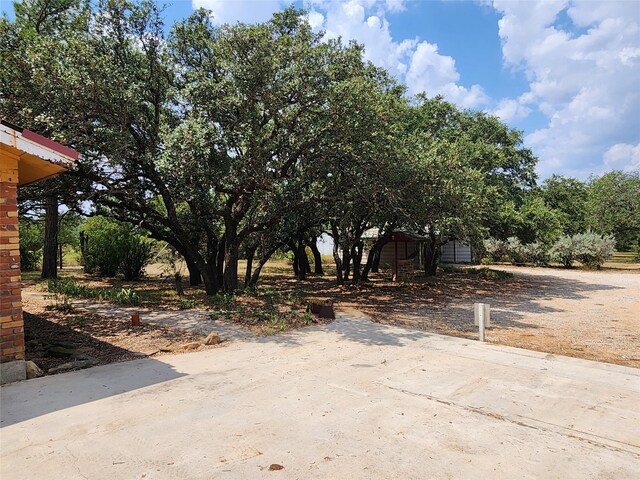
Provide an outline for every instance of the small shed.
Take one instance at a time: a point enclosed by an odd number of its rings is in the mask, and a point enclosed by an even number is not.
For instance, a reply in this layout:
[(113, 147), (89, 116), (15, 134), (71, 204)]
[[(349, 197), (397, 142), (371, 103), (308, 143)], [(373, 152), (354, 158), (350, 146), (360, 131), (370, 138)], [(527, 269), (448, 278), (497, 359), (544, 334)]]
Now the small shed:
[[(380, 254), (379, 267), (385, 269), (393, 269), (393, 280), (404, 278), (410, 274), (413, 270), (420, 267), (420, 253), (421, 245), (426, 239), (425, 237), (413, 232), (402, 230), (395, 230), (389, 240), (382, 248)], [(369, 229), (363, 236), (367, 242), (369, 248), (378, 238), (379, 233), (377, 229)]]
[(67, 170), (79, 156), (78, 152), (28, 130), (18, 127), (0, 119), (0, 383), (6, 383), (22, 379), (26, 377), (23, 315), (22, 310), (17, 197), (17, 187), (46, 179)]
[(441, 247), (441, 261), (444, 263), (465, 263), (469, 264), (472, 263), (472, 250), (470, 244), (457, 240), (450, 240)]

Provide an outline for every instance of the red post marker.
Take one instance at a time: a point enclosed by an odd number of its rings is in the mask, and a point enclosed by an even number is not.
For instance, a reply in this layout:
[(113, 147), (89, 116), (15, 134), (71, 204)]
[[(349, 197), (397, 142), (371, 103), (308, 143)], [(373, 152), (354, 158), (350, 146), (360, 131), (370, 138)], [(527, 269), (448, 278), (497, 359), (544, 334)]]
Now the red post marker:
[(131, 315), (131, 322), (132, 326), (140, 326), (140, 316), (139, 312), (137, 312)]

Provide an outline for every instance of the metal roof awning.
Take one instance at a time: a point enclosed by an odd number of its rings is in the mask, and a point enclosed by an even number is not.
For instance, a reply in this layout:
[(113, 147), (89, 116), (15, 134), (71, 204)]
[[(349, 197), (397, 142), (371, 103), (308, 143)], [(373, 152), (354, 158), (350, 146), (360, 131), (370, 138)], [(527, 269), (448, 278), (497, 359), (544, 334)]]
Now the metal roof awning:
[(75, 160), (79, 158), (79, 152), (29, 130), (22, 128), (0, 119), (0, 152), (8, 157), (18, 158), (18, 176), (16, 183), (22, 186), (54, 176), (72, 167)]

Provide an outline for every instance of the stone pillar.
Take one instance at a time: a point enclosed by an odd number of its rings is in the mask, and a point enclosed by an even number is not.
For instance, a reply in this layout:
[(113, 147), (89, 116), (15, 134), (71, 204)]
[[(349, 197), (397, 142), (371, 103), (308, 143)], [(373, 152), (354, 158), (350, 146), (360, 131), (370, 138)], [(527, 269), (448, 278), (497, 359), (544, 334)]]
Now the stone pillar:
[(21, 285), (17, 199), (18, 171), (18, 157), (10, 154), (5, 151), (0, 151), (0, 384), (25, 379), (25, 360), (24, 329), (21, 298)]

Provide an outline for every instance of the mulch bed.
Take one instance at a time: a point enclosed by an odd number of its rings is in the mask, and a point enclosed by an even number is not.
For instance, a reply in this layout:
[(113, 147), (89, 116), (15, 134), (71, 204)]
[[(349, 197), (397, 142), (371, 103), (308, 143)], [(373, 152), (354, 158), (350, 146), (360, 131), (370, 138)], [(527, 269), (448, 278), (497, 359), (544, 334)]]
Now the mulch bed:
[[(204, 337), (187, 331), (143, 324), (139, 327), (132, 327), (129, 322), (87, 313), (66, 313), (54, 311), (45, 311), (35, 314), (24, 311), (26, 360), (31, 360), (46, 373), (51, 369), (72, 361), (83, 358), (90, 358), (94, 365), (99, 365), (126, 361), (152, 355), (156, 356), (213, 348), (216, 346), (201, 345), (196, 348), (183, 348), (186, 344), (203, 341)], [(61, 356), (56, 350), (70, 351), (75, 353)], [(160, 351), (161, 348), (170, 351)]]

